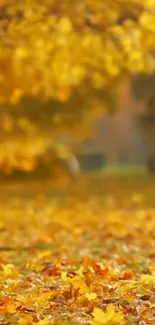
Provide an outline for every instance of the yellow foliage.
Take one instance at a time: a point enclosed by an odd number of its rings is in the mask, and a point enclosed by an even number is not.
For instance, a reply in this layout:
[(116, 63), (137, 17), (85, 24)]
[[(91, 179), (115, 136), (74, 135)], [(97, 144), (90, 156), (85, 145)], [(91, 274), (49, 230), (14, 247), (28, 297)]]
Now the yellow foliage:
[(18, 322), (18, 325), (30, 325), (31, 324), (29, 320), (30, 319), (23, 317), (25, 318), (20, 318)]
[(63, 159), (64, 159), (70, 156), (71, 153), (68, 147), (62, 144), (61, 144), (57, 146), (56, 149), (58, 156), (59, 157)]
[(83, 277), (77, 276), (73, 277), (73, 279), (72, 279), (68, 277), (66, 272), (64, 270), (61, 274), (61, 277), (63, 281), (67, 284), (72, 284), (73, 288), (78, 289), (79, 289), (82, 294), (88, 295), (87, 299), (89, 296), (89, 289), (86, 284), (82, 278)]
[[(140, 0), (118, 0), (115, 4), (113, 0), (104, 1), (80, 0), (77, 6), (76, 1), (22, 0), (0, 0), (0, 28), (1, 32), (0, 43), (0, 103), (15, 105), (17, 116), (13, 119), (9, 114), (2, 120), (2, 142), (0, 146), (0, 167), (9, 172), (14, 169), (20, 168), (26, 171), (31, 171), (36, 168), (35, 157), (39, 154), (43, 154), (48, 147), (49, 142), (54, 142), (56, 137), (73, 132), (76, 137), (82, 139), (93, 131), (89, 127), (96, 117), (102, 115), (105, 111), (102, 97), (99, 102), (92, 94), (93, 90), (98, 91), (110, 89), (110, 93), (124, 77), (138, 73), (152, 73), (155, 69), (155, 59), (154, 55), (155, 45), (155, 26), (154, 22), (155, 12), (155, 0), (146, 0), (142, 5)], [(30, 121), (30, 116), (26, 117), (29, 104), (25, 106), (24, 117), (20, 112), (20, 108), (17, 104), (24, 98), (31, 97), (46, 100), (55, 100), (65, 105), (77, 92), (92, 99), (87, 105), (79, 103), (76, 108), (77, 97), (71, 104), (59, 108), (51, 105), (51, 114), (44, 128), (45, 139), (41, 134), (42, 126), (40, 122), (45, 118), (39, 115), (37, 121)], [(69, 155), (63, 148), (59, 148), (59, 157), (64, 159)], [(17, 140), (13, 139), (9, 148), (6, 142), (14, 134)], [(41, 111), (46, 111), (42, 105)], [(43, 140), (41, 145), (39, 139)], [(87, 94), (87, 89), (91, 90)]]
[(140, 0), (120, 0), (115, 3), (111, 0), (107, 1), (100, 0), (96, 1), (87, 0), (81, 1), (79, 5), (70, 0), (64, 3), (53, 0), (52, 2), (48, 0), (40, 1), (39, 0), (27, 1), (0, 1), (0, 6), (4, 11), (4, 18), (1, 18), (0, 23), (2, 32), (0, 44), (1, 53), (0, 56), (0, 90), (1, 100), (9, 101), (15, 103), (19, 100), (21, 96), (28, 94), (46, 98), (53, 97), (63, 100), (67, 100), (74, 88), (79, 87), (87, 82), (94, 87), (101, 88), (110, 83), (119, 76), (125, 73), (146, 72), (150, 71), (154, 66), (150, 60), (151, 50), (148, 40), (151, 32), (153, 39), (155, 34), (154, 23), (154, 16), (155, 4), (154, 0), (146, 0), (142, 7)]
[(52, 252), (49, 250), (41, 252), (38, 254), (38, 258), (41, 259), (51, 256)]
[(11, 304), (8, 304), (6, 308), (6, 312), (10, 314), (15, 314), (16, 312), (16, 308), (17, 308), (19, 304), (11, 303), (13, 304), (9, 303)]
[(94, 317), (92, 321), (90, 321), (90, 324), (95, 325), (118, 325), (125, 324), (124, 318), (122, 314), (121, 313), (116, 311), (114, 306), (113, 305), (109, 305), (106, 309), (106, 311), (104, 312), (100, 309), (99, 308), (95, 308), (93, 312), (93, 317)]
[(92, 293), (87, 292), (85, 295), (86, 298), (90, 301), (91, 301), (97, 298), (97, 297), (96, 293), (90, 292)]
[[(82, 175), (84, 183), (77, 181), (75, 186), (71, 186), (67, 196), (63, 192), (59, 192), (59, 197), (53, 199), (53, 194), (58, 194), (56, 186), (45, 187), (42, 182), (32, 188), (32, 183), (23, 186), (15, 184), (8, 193), (4, 187), (0, 203), (1, 217), (1, 260), (0, 283), (0, 316), (3, 324), (20, 325), (65, 325), (69, 324), (114, 325), (123, 325), (134, 322), (136, 309), (136, 322), (139, 323), (143, 320), (147, 324), (154, 319), (154, 298), (155, 274), (154, 251), (155, 219), (154, 200), (155, 188), (153, 179), (141, 179), (133, 177), (125, 180), (117, 177), (117, 187), (115, 178), (106, 178), (107, 196), (110, 191), (112, 199), (117, 199), (117, 204), (111, 207), (107, 201), (102, 199), (105, 188), (105, 177), (101, 175)], [(136, 187), (137, 193), (142, 192), (146, 200), (140, 201), (141, 206), (132, 204), (132, 199)], [(109, 210), (117, 212), (118, 221), (109, 217)], [(126, 234), (123, 238), (119, 237), (120, 228), (124, 228)], [(78, 234), (73, 230), (77, 227), (82, 230)], [(33, 190), (33, 196), (28, 196), (29, 190)], [(114, 225), (118, 232), (113, 234)], [(126, 211), (132, 205), (133, 210)], [(13, 276), (18, 270), (18, 277)], [(22, 194), (15, 195), (16, 190)], [(66, 186), (60, 189), (66, 191)], [(119, 197), (117, 190), (119, 185)]]
[(84, 294), (88, 293), (89, 290), (86, 284), (82, 278), (78, 276), (74, 277), (72, 280), (71, 278), (71, 283), (75, 289), (79, 289), (82, 294)]
[(141, 284), (152, 285), (152, 286), (155, 285), (155, 272), (154, 270), (152, 274), (145, 274), (141, 275), (140, 280), (140, 282)]
[(18, 325), (51, 325), (53, 324), (52, 320), (50, 320), (46, 318), (37, 322), (35, 322), (31, 319), (33, 318), (26, 317), (28, 318), (25, 317), (24, 318), (20, 318), (18, 322)]
[(12, 264), (5, 264), (7, 265), (2, 264), (2, 268), (5, 276), (8, 277), (16, 274), (17, 272), (14, 265)]

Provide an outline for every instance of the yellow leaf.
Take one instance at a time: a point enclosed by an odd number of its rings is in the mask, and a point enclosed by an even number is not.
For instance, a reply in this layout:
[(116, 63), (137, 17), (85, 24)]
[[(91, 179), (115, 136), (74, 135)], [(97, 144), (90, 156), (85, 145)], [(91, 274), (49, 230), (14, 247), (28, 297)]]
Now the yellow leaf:
[(121, 294), (123, 295), (127, 292), (134, 288), (135, 288), (135, 284), (133, 283), (129, 283), (122, 285), (120, 288)]
[(59, 31), (62, 32), (67, 33), (72, 31), (72, 23), (69, 18), (65, 17), (61, 18), (61, 19), (59, 23)]
[(86, 284), (82, 279), (81, 277), (77, 276), (74, 277), (74, 278), (69, 281), (72, 283), (73, 287), (77, 289), (79, 288), (80, 292), (83, 294), (84, 294), (88, 293), (88, 289), (89, 290), (87, 285)]
[(139, 280), (140, 283), (142, 284), (151, 285), (155, 285), (155, 271), (153, 271), (152, 275), (146, 274), (141, 275), (141, 276)]
[(84, 294), (88, 293), (89, 290), (86, 284), (83, 280), (82, 277), (78, 276), (76, 276), (72, 279), (68, 277), (67, 278), (67, 274), (64, 270), (61, 274), (61, 277), (63, 281), (67, 284), (72, 284), (74, 288), (79, 289), (82, 294)]
[(7, 265), (3, 264), (2, 267), (3, 271), (5, 276), (9, 276), (16, 275), (18, 274), (16, 270), (14, 265), (12, 264), (5, 264)]
[(35, 306), (42, 305), (42, 306), (46, 305), (53, 295), (53, 292), (51, 291), (49, 292), (44, 292), (37, 297), (35, 302)]
[(104, 312), (99, 308), (95, 308), (93, 312), (93, 317), (94, 317), (92, 321), (90, 321), (90, 324), (95, 325), (120, 325), (125, 323), (123, 315), (115, 310), (115, 306), (111, 305), (109, 305), (106, 309), (106, 311)]
[(41, 252), (38, 254), (38, 258), (41, 259), (51, 256), (51, 251), (49, 250)]
[(84, 271), (84, 267), (82, 266), (80, 266), (79, 270), (76, 271), (77, 276), (78, 274), (82, 279)]
[(94, 269), (92, 268), (94, 267), (89, 266), (88, 269), (89, 269), (91, 273), (95, 273)]
[(71, 283), (70, 282), (70, 280), (67, 276), (67, 272), (63, 271), (61, 273), (61, 279), (67, 284)]
[(86, 298), (90, 301), (95, 300), (97, 297), (96, 293), (91, 293), (87, 292), (85, 295)]
[(22, 303), (24, 303), (26, 299), (25, 295), (19, 294), (18, 296), (17, 294), (16, 300)]
[(15, 314), (16, 312), (16, 308), (20, 305), (17, 303), (11, 303), (13, 304), (8, 304), (6, 308), (6, 311), (10, 314)]
[(18, 320), (18, 324), (21, 325), (30, 325), (30, 323), (29, 319), (26, 318), (22, 318)]

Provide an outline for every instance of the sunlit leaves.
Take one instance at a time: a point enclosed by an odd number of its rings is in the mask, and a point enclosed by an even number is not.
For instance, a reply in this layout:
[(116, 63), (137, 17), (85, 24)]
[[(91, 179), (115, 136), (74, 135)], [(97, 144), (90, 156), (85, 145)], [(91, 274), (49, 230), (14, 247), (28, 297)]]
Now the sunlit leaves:
[(15, 277), (13, 276), (17, 277), (15, 276), (19, 274), (17, 272), (14, 265), (12, 264), (5, 264), (7, 265), (2, 264), (2, 269), (4, 273), (4, 276), (9, 277), (13, 277), (11, 276)]
[(33, 321), (33, 318), (26, 317), (19, 319), (18, 324), (19, 325), (53, 325), (53, 322), (50, 320), (45, 318), (37, 322)]
[(94, 319), (90, 322), (90, 324), (95, 325), (118, 325), (125, 324), (125, 321), (122, 314), (121, 313), (116, 311), (114, 306), (113, 305), (109, 305), (104, 313), (101, 309), (97, 308), (94, 309), (93, 314)]
[[(85, 324), (100, 325), (120, 325), (144, 322), (152, 325), (154, 321), (154, 297), (155, 275), (154, 248), (154, 219), (155, 211), (145, 206), (155, 188), (140, 180), (137, 190), (135, 180), (117, 181), (117, 194), (115, 190), (115, 181), (94, 177), (92, 183), (85, 175), (86, 190), (77, 182), (74, 188), (73, 195), (64, 198), (60, 196), (58, 200), (51, 198), (52, 188), (49, 189), (50, 196), (37, 195), (27, 199), (24, 185), (23, 198), (11, 196), (0, 201), (1, 217), (1, 228), (0, 245), (1, 249), (0, 264), (0, 316), (3, 323), (9, 322), (13, 325), (52, 325), (68, 324), (81, 325)], [(135, 194), (135, 189), (138, 197), (144, 196), (145, 200), (139, 200), (133, 207), (133, 198)], [(113, 198), (113, 205), (109, 205), (109, 201), (105, 197), (105, 192), (111, 194)], [(42, 193), (45, 189), (43, 185), (37, 187), (38, 193)], [(66, 183), (64, 188), (66, 196)], [(119, 233), (122, 228), (124, 232)]]
[(94, 300), (98, 297), (97, 296), (95, 293), (91, 292), (92, 293), (86, 292), (85, 296), (89, 301), (93, 301)]
[[(35, 169), (37, 160), (42, 156), (46, 156), (47, 150), (55, 150), (55, 156), (65, 159), (69, 156), (73, 156), (72, 149), (65, 147), (60, 143), (64, 136), (69, 139), (70, 135), (74, 137), (75, 141), (79, 142), (88, 136), (92, 135), (93, 131), (92, 123), (96, 117), (101, 116), (112, 106), (111, 99), (112, 97), (106, 88), (104, 92), (83, 89), (83, 91), (74, 94), (67, 102), (51, 101), (44, 102), (31, 98), (26, 98), (20, 101), (19, 105), (1, 105), (0, 110), (0, 126), (1, 130), (0, 157), (0, 165), (3, 170), (11, 169), (14, 170), (17, 168), (24, 170)], [(33, 167), (23, 168), (27, 163)], [(106, 110), (105, 106), (105, 101), (109, 107)], [(62, 153), (65, 149), (66, 154)]]
[[(1, 99), (9, 100), (13, 102), (19, 99), (21, 95), (26, 94), (34, 95), (47, 98), (54, 97), (60, 100), (67, 100), (71, 94), (74, 87), (81, 87), (87, 80), (92, 87), (101, 88), (108, 84), (111, 84), (112, 80), (124, 74), (125, 71), (129, 73), (144, 72), (149, 72), (154, 69), (154, 59), (152, 55), (151, 65), (149, 57), (154, 50), (154, 42), (151, 43), (150, 32), (153, 40), (154, 30), (154, 14), (155, 4), (153, 0), (147, 0), (143, 5), (137, 0), (132, 2), (132, 10), (131, 4), (128, 0), (118, 1), (115, 5), (112, 0), (107, 2), (99, 1), (93, 2), (89, 0), (76, 4), (69, 0), (66, 4), (46, 1), (32, 0), (34, 1), (12, 2), (5, 1), (6, 6), (4, 10), (5, 21), (2, 16), (1, 23), (3, 32), (0, 46), (2, 50), (0, 59), (1, 67)], [(2, 1), (1, 7), (5, 4)], [(135, 57), (134, 52), (136, 52), (136, 60)]]
[(140, 283), (142, 283), (144, 285), (150, 285), (154, 286), (155, 284), (155, 272), (154, 270), (153, 274), (146, 274), (148, 275), (144, 274), (140, 277)]
[[(1, 32), (0, 45), (0, 102), (13, 104), (15, 108), (19, 108), (18, 104), (23, 98), (28, 97), (55, 101), (48, 112), (48, 121), (44, 118), (44, 112), (48, 109), (46, 104), (37, 108), (37, 119), (32, 121), (30, 115), (26, 116), (29, 109), (29, 103), (25, 104), (24, 116), (12, 118), (12, 112), (5, 117), (2, 129), (3, 140), (7, 141), (12, 134), (23, 142), (17, 148), (13, 141), (12, 147), (17, 149), (8, 157), (0, 157), (1, 165), (5, 166), (5, 170), (15, 169), (17, 165), (23, 170), (31, 170), (36, 168), (36, 155), (41, 153), (41, 149), (37, 149), (35, 154), (24, 154), (20, 147), (32, 141), (34, 149), (36, 142), (40, 142), (40, 138), (44, 138), (44, 153), (50, 142), (54, 143), (57, 135), (73, 135), (77, 138), (82, 139), (88, 135), (92, 121), (105, 110), (105, 106), (110, 109), (104, 96), (97, 101), (100, 91), (113, 92), (119, 82), (127, 76), (139, 73), (152, 73), (155, 68), (154, 52), (155, 48), (155, 30), (154, 26), (155, 6), (154, 0), (148, 0), (141, 4), (140, 0), (119, 0), (115, 2), (111, 0), (105, 1), (101, 0), (95, 1), (88, 0), (75, 2), (70, 0), (59, 3), (55, 0), (12, 1), (2, 0), (0, 4), (0, 28)], [(78, 96), (85, 99), (82, 102), (78, 100)], [(54, 104), (61, 102), (61, 108)], [(85, 98), (90, 98), (86, 104)], [(43, 114), (39, 114), (41, 109)], [(20, 149), (22, 153), (20, 158)], [(6, 107), (2, 108), (7, 111)], [(44, 136), (46, 132), (46, 140)]]

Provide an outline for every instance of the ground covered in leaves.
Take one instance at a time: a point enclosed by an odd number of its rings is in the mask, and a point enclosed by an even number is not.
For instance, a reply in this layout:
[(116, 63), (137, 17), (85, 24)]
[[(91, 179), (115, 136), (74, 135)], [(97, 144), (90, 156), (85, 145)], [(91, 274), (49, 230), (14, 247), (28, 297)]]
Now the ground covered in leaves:
[(0, 324), (9, 325), (51, 325), (77, 325), (81, 324), (104, 325), (117, 325), (121, 324), (136, 325), (155, 325), (155, 203), (155, 186), (153, 180), (115, 179), (108, 180), (100, 176), (75, 185), (70, 189), (64, 187), (60, 195), (48, 187), (46, 191), (43, 186), (36, 186), (37, 192), (32, 186), (30, 191), (25, 188), (8, 191), (1, 189), (0, 211)]

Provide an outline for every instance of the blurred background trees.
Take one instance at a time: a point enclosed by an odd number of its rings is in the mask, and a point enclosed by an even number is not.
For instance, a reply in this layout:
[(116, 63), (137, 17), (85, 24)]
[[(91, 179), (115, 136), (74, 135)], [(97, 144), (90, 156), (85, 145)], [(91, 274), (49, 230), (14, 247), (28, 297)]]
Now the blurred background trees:
[[(57, 155), (64, 160), (64, 147), (65, 139), (72, 139), (72, 148), (74, 152), (74, 144), (88, 136), (92, 131), (92, 124), (96, 118), (103, 116), (108, 112), (114, 112), (117, 107), (118, 87), (124, 79), (130, 81), (130, 78), (141, 75), (149, 75), (153, 73), (155, 66), (155, 0), (148, 0), (143, 3), (139, 0), (107, 0), (99, 0), (95, 1), (89, 0), (64, 1), (48, 0), (10, 0), (0, 0), (0, 7), (0, 124), (1, 128), (0, 143), (0, 167), (10, 173), (14, 169), (22, 169), (26, 171), (30, 171), (36, 168), (38, 157), (45, 157), (49, 149), (54, 148), (53, 156)], [(72, 155), (66, 148), (65, 158)], [(142, 88), (138, 80), (138, 87)]]

